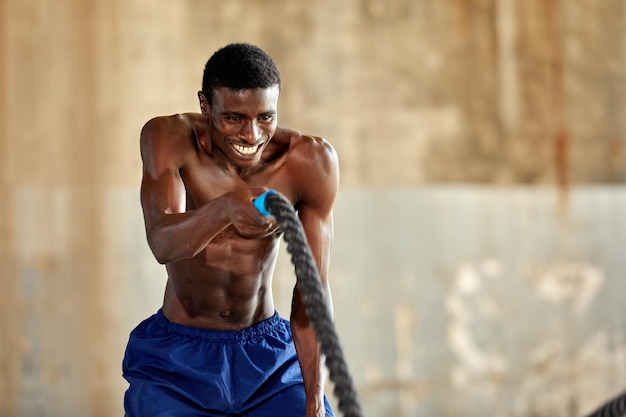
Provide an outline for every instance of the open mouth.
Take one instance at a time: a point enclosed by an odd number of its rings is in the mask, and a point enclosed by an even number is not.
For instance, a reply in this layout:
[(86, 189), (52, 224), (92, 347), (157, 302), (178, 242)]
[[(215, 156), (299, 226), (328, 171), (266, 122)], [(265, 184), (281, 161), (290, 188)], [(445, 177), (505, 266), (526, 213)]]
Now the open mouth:
[(236, 152), (244, 156), (250, 156), (256, 154), (259, 149), (262, 145), (248, 145), (234, 144), (232, 145)]

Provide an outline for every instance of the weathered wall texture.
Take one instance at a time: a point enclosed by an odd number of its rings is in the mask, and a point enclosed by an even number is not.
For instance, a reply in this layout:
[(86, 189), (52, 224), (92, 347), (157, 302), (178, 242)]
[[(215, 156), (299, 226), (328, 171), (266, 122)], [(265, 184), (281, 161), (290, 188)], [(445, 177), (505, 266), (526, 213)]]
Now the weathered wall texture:
[(451, 185), (419, 187), (353, 188), (344, 191), (338, 201), (336, 237), (332, 275), (337, 317), (345, 318), (338, 324), (362, 397), (370, 416), (537, 416), (570, 417), (583, 415), (616, 393), (626, 389), (626, 317), (623, 300), (625, 260), (620, 242), (626, 237), (626, 188), (576, 186), (572, 191), (568, 217), (559, 215), (559, 201), (551, 187), (494, 187)]
[[(336, 211), (336, 236), (332, 273), (336, 318), (367, 416), (579, 416), (626, 388), (626, 323), (623, 243), (626, 239), (626, 6), (622, 0), (353, 0), (335, 1), (229, 0), (0, 0), (0, 317), (0, 415), (4, 417), (101, 417), (121, 414), (124, 388), (120, 363), (129, 330), (159, 306), (166, 273), (152, 258), (145, 242), (138, 193), (141, 172), (137, 135), (148, 117), (195, 110), (202, 68), (210, 53), (232, 40), (258, 43), (277, 59), (284, 81), (280, 112), (282, 124), (327, 137), (341, 155), (342, 185)], [(275, 292), (280, 312), (287, 315), (293, 275), (284, 255), (277, 270)]]

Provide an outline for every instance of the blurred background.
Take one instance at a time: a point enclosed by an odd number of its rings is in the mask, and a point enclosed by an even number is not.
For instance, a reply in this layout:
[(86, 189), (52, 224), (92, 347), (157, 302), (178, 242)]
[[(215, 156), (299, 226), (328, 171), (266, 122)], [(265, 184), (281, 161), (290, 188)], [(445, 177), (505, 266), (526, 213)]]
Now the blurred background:
[[(236, 40), (260, 45), (276, 59), (283, 77), (279, 124), (327, 138), (337, 149), (341, 165), (341, 186), (335, 210), (335, 239), (331, 271), (337, 329), (367, 417), (461, 416), (580, 417), (626, 389), (626, 133), (626, 3), (622, 0), (293, 0), (0, 0), (0, 317), (0, 417), (106, 417), (123, 414), (121, 362), (129, 330), (160, 307), (166, 272), (153, 258), (146, 243), (139, 199), (141, 172), (138, 139), (143, 124), (152, 116), (195, 111), (204, 63), (216, 49)], [(287, 254), (282, 252), (273, 287), (279, 312), (287, 317), (294, 278)]]

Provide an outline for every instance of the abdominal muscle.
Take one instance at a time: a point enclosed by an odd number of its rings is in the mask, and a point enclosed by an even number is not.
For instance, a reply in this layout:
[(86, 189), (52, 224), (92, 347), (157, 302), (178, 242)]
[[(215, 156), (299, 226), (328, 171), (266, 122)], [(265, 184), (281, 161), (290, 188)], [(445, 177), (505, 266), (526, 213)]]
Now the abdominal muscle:
[(278, 253), (278, 236), (274, 235), (263, 239), (225, 238), (211, 243), (200, 253), (193, 258), (167, 264), (168, 278), (164, 298), (163, 313), (169, 321), (190, 326), (216, 330), (240, 330), (251, 326), (272, 316), (275, 311), (271, 286), (273, 272)]

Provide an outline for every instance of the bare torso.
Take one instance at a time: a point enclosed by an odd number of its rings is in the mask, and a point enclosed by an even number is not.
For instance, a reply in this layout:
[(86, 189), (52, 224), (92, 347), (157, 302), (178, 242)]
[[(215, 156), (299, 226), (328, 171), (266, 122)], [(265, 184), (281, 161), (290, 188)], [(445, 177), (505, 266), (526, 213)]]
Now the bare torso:
[[(258, 237), (244, 237), (230, 224), (221, 231), (195, 256), (166, 263), (168, 278), (164, 299), (163, 312), (170, 321), (197, 327), (224, 330), (238, 330), (259, 322), (273, 315), (275, 310), (272, 294), (272, 276), (278, 254), (280, 234), (275, 228), (269, 235)], [(192, 211), (225, 194), (241, 188), (260, 186), (277, 190), (296, 205), (298, 201), (298, 184), (302, 181), (294, 181), (294, 163), (300, 159), (295, 156), (297, 148), (318, 139), (299, 135), (296, 131), (279, 128), (269, 144), (263, 152), (262, 163), (248, 172), (244, 173), (226, 169), (218, 164), (202, 139), (206, 138), (205, 119), (200, 114), (187, 114), (168, 117), (165, 125), (177, 136), (175, 147), (180, 159), (178, 171), (184, 185), (186, 204), (185, 211)]]
[(262, 239), (247, 239), (239, 236), (233, 228), (229, 227), (195, 257), (167, 264), (168, 280), (165, 293), (163, 309), (165, 316), (172, 321), (197, 327), (216, 329), (241, 329), (270, 317), (274, 312), (274, 304), (272, 294), (272, 276), (278, 252), (279, 240), (277, 233)]

